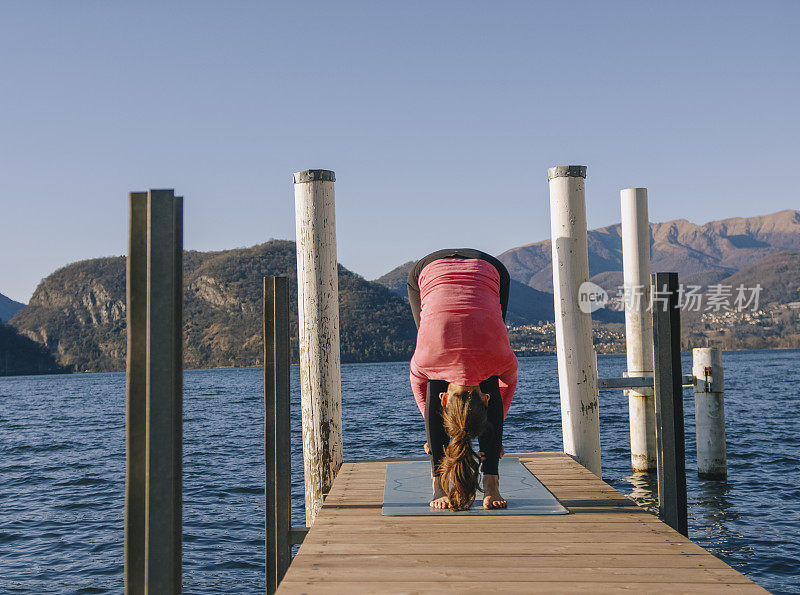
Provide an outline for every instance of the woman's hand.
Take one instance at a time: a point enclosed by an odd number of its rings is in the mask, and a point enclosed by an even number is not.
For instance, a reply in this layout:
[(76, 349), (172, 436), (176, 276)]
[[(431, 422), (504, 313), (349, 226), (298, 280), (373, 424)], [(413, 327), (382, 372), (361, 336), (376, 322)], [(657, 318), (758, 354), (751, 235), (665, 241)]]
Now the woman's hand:
[[(423, 447), (426, 454), (430, 455), (431, 453), (430, 448), (428, 442), (426, 442)], [(502, 459), (505, 453), (503, 444), (502, 446), (501, 444), (500, 458)], [(485, 460), (485, 455), (482, 451), (478, 453), (481, 460), (481, 461)]]
[[(485, 453), (481, 451), (481, 452), (478, 453), (481, 461), (484, 461), (486, 457), (485, 458)], [(503, 444), (502, 446), (501, 444), (500, 458), (502, 459), (505, 453)], [(427, 448), (427, 442), (426, 444), (426, 450)]]

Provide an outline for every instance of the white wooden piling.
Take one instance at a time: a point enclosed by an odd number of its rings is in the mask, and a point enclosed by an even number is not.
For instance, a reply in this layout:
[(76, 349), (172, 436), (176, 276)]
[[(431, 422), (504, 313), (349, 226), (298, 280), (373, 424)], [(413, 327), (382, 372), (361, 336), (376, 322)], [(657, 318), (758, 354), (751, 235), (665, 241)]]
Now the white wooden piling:
[(698, 473), (701, 478), (710, 479), (724, 479), (727, 474), (726, 441), (724, 405), (724, 377), (721, 352), (715, 348), (694, 348), (693, 353), (693, 374), (695, 378), (695, 415)]
[(601, 462), (596, 359), (592, 342), (592, 316), (579, 308), (579, 292), (582, 284), (588, 281), (588, 255), (585, 204), (585, 166), (559, 166), (548, 169), (550, 196), (552, 254), (553, 266), (555, 319), (564, 452), (574, 457), (597, 476), (601, 476)]
[[(652, 316), (648, 309), (650, 301), (650, 239), (647, 196), (647, 188), (630, 188), (621, 190), (621, 226), (623, 257), (623, 282), (624, 286), (627, 362), (627, 376), (653, 377), (653, 349)], [(631, 454), (631, 463), (633, 472), (648, 472), (656, 470), (657, 458), (654, 393), (652, 388), (628, 389)]]
[(334, 194), (335, 172), (324, 170), (306, 170), (294, 174), (298, 277), (299, 341), (303, 446), (304, 458), (306, 523), (310, 527), (322, 503), (323, 496), (328, 493), (342, 462), (341, 384), (340, 367), (339, 311)]

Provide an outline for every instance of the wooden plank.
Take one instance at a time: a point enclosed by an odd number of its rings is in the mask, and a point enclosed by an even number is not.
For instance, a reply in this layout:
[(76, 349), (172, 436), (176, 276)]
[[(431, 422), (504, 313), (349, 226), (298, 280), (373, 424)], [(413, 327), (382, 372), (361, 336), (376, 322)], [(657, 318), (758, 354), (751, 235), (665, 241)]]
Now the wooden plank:
[[(390, 581), (337, 582), (308, 580), (300, 581), (289, 579), (282, 582), (280, 593), (328, 593), (353, 595), (363, 593), (371, 594), (390, 593), (421, 593), (442, 592), (485, 595), (488, 590), (494, 593), (577, 593), (584, 594), (588, 591), (594, 594), (599, 594), (627, 592), (641, 593), (644, 583), (632, 583), (627, 580), (614, 583), (601, 583), (589, 585), (585, 582), (568, 583), (563, 581), (545, 582), (526, 582), (520, 581), (486, 584), (482, 582), (471, 582), (451, 580), (446, 583), (431, 581)], [(656, 591), (660, 594), (705, 593), (718, 595), (723, 589), (725, 593), (766, 593), (763, 589), (753, 584), (733, 583), (711, 583), (707, 584), (674, 582), (669, 584), (659, 583)]]
[(628, 516), (596, 514), (592, 516), (580, 514), (569, 515), (569, 522), (558, 518), (554, 520), (553, 515), (543, 515), (523, 522), (513, 521), (518, 517), (509, 515), (497, 516), (455, 516), (444, 513), (422, 517), (391, 517), (352, 515), (332, 515), (319, 525), (319, 531), (338, 529), (348, 527), (368, 528), (375, 531), (389, 530), (393, 527), (436, 527), (448, 531), (478, 531), (493, 530), (525, 532), (540, 532), (552, 527), (564, 532), (590, 531), (595, 527), (598, 531), (608, 527), (617, 527), (621, 530), (655, 530), (671, 534), (674, 530), (662, 523), (651, 520), (654, 515), (647, 514), (643, 515), (639, 514)]
[(654, 568), (704, 568), (731, 569), (728, 565), (717, 558), (707, 555), (682, 555), (666, 556), (641, 554), (633, 555), (613, 555), (609, 554), (564, 556), (527, 556), (515, 555), (507, 556), (476, 554), (465, 556), (440, 556), (432, 557), (428, 554), (386, 555), (375, 555), (355, 557), (347, 555), (330, 553), (328, 554), (305, 554), (296, 558), (292, 567), (304, 571), (311, 569), (332, 566), (344, 568), (361, 567), (366, 569), (396, 567), (421, 569), (427, 566), (439, 566), (457, 570), (464, 568), (487, 566), (505, 571), (527, 567), (536, 568), (590, 567), (597, 568), (644, 568), (650, 570)]
[(456, 516), (382, 517), (381, 510), (386, 463), (346, 463), (280, 588), (280, 592), (381, 593), (391, 592), (516, 593), (653, 591), (668, 593), (765, 592), (752, 582), (662, 522), (562, 453), (526, 453), (517, 455), (573, 514), (558, 516)]
[[(501, 531), (507, 530), (515, 523), (504, 519), (515, 519), (517, 516), (487, 517), (463, 516), (440, 519), (436, 517), (420, 517), (406, 524), (410, 527), (429, 527), (447, 531), (464, 531), (474, 533), (480, 533), (492, 530)], [(593, 512), (589, 514), (574, 513), (573, 520), (558, 525), (559, 530), (581, 533), (584, 527), (591, 527), (600, 521), (617, 523), (621, 526), (628, 525), (631, 531), (642, 530), (646, 527), (659, 527), (659, 531), (667, 531), (663, 523), (653, 523), (649, 518), (653, 516), (648, 513), (627, 515), (623, 514), (610, 515)], [(321, 531), (355, 525), (369, 528), (373, 530), (393, 526), (382, 522), (384, 518), (409, 519), (413, 517), (381, 517), (379, 508), (374, 515), (363, 515), (361, 510), (346, 510), (341, 510), (318, 525), (316, 521), (314, 527)], [(536, 531), (537, 523), (533, 522), (516, 523), (520, 531), (525, 527), (531, 527), (530, 531)], [(486, 519), (486, 521), (477, 521), (473, 518)], [(452, 522), (453, 518), (458, 519), (458, 522)]]
[[(324, 527), (328, 522), (340, 523), (382, 524), (384, 519), (392, 518), (399, 519), (408, 519), (408, 525), (421, 524), (427, 524), (432, 525), (437, 522), (451, 522), (450, 528), (455, 525), (474, 527), (476, 531), (482, 530), (491, 523), (498, 527), (506, 527), (505, 523), (512, 524), (516, 516), (500, 516), (496, 517), (484, 516), (447, 516), (443, 515), (419, 517), (382, 517), (380, 506), (372, 509), (354, 509), (340, 508), (326, 512), (326, 519), (320, 522), (315, 521), (314, 527)], [(653, 515), (644, 511), (628, 508), (623, 508), (619, 513), (607, 514), (603, 508), (599, 513), (592, 509), (581, 509), (569, 515), (565, 515), (560, 518), (570, 518), (569, 522), (564, 520), (563, 525), (586, 523), (588, 524), (603, 521), (619, 523), (664, 524), (659, 522), (657, 518), (653, 521)], [(536, 524), (535, 520), (523, 524)], [(453, 523), (452, 519), (458, 519), (457, 523)]]
[[(499, 545), (528, 544), (534, 539), (552, 544), (575, 543), (579, 538), (582, 544), (608, 543), (613, 544), (644, 543), (693, 543), (688, 539), (676, 533), (670, 534), (651, 531), (603, 532), (584, 532), (580, 533), (555, 531), (536, 533), (534, 538), (530, 533), (485, 530), (480, 533), (480, 546), (486, 549)], [(393, 544), (410, 543), (429, 545), (449, 544), (453, 539), (451, 531), (436, 532), (422, 527), (389, 530), (389, 529), (366, 532), (353, 532), (345, 530), (315, 532), (306, 537), (304, 543), (330, 543), (334, 541), (338, 544), (373, 544), (380, 545), (391, 539)]]
[[(741, 575), (738, 581), (732, 581), (730, 570), (684, 567), (677, 568), (647, 567), (636, 568), (622, 567), (613, 568), (599, 567), (552, 566), (530, 568), (524, 561), (515, 567), (493, 567), (491, 561), (476, 557), (470, 559), (471, 565), (430, 566), (423, 563), (414, 567), (414, 579), (420, 581), (449, 581), (455, 578), (461, 581), (485, 582), (489, 581), (501, 583), (510, 581), (541, 582), (556, 582), (569, 575), (569, 582), (600, 583), (618, 582), (625, 580), (634, 583), (669, 583), (676, 582), (709, 583), (728, 583), (735, 582), (746, 584), (751, 582)], [(383, 581), (408, 580), (410, 566), (388, 564), (380, 567), (366, 566), (357, 559), (345, 564), (337, 560), (333, 562), (318, 561), (305, 568), (309, 573), (313, 572), (316, 580), (353, 582), (374, 580), (378, 570)]]
[[(654, 543), (584, 543), (575, 541), (564, 543), (532, 542), (497, 543), (489, 545), (482, 542), (482, 535), (476, 535), (475, 540), (447, 544), (447, 551), (452, 554), (463, 555), (474, 553), (479, 546), (484, 553), (509, 555), (522, 554), (528, 555), (577, 554), (595, 555), (600, 554), (701, 554), (705, 552), (697, 544), (672, 542)], [(310, 531), (301, 548), (305, 554), (320, 554), (332, 551), (337, 553), (360, 556), (379, 554), (411, 554), (426, 550), (428, 546), (435, 546), (435, 542), (416, 540), (394, 543), (388, 540), (383, 543), (344, 543), (337, 539), (314, 539)]]
[(398, 531), (404, 532), (441, 530), (450, 533), (469, 533), (491, 531), (500, 531), (506, 534), (511, 533), (536, 534), (557, 532), (566, 533), (599, 533), (636, 531), (646, 533), (671, 534), (671, 530), (662, 528), (661, 524), (650, 524), (639, 527), (627, 522), (562, 523), (556, 522), (528, 523), (497, 521), (501, 519), (511, 519), (515, 518), (506, 516), (493, 519), (491, 523), (485, 523), (479, 526), (473, 523), (462, 523), (432, 518), (430, 522), (407, 523), (402, 521), (381, 523), (355, 523), (339, 520), (327, 522), (317, 528), (315, 534), (330, 533), (380, 533)]

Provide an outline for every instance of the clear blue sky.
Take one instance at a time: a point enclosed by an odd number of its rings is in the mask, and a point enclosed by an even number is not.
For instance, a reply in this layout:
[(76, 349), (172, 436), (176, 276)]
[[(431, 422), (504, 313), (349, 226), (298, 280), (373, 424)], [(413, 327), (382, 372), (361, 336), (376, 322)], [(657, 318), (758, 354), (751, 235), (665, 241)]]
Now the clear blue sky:
[(42, 277), (71, 261), (126, 252), (127, 192), (150, 187), (174, 187), (185, 199), (185, 246), (198, 251), (248, 246), (274, 238), (295, 238), (291, 173), (311, 167), (336, 170), (339, 262), (370, 279), (432, 250), (451, 245), (470, 245), (496, 254), (550, 235), (546, 168), (562, 164), (587, 164), (587, 209), (590, 228), (618, 222), (620, 188), (648, 186), (652, 221), (686, 218), (697, 223), (733, 216), (751, 216), (799, 206), (796, 175), (799, 133), (798, 2), (368, 2), (282, 3), (235, 1), (166, 2), (61, 1), (2, 1), (0, 9), (0, 292), (26, 302)]

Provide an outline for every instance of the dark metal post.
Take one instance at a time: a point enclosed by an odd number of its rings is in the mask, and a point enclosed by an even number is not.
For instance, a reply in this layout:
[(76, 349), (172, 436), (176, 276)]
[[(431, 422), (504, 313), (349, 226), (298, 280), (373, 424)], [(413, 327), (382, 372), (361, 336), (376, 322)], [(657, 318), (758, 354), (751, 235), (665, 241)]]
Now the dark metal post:
[(678, 273), (656, 273), (651, 275), (654, 349), (654, 379), (656, 414), (657, 462), (660, 517), (668, 524), (682, 534), (688, 536), (683, 403), (683, 381), (680, 356), (680, 314), (678, 302)]
[(125, 540), (125, 592), (132, 594), (145, 593), (181, 593), (182, 531), (182, 299), (182, 198), (174, 196), (173, 189), (130, 193), (130, 228), (127, 270), (127, 364)]
[(263, 319), (264, 341), (265, 433), (265, 506), (267, 593), (274, 593), (287, 570), (291, 561), (291, 491), (290, 468), (291, 463), (290, 440), (290, 371), (289, 330), (289, 292), (288, 279), (284, 277), (264, 277), (264, 314)]
[(145, 587), (149, 593), (181, 593), (182, 509), (182, 211), (182, 198), (174, 196), (174, 190), (150, 190), (148, 198), (147, 255), (147, 450), (146, 522), (145, 531)]
[(126, 281), (127, 305), (126, 420), (126, 470), (124, 538), (125, 544), (125, 592), (129, 594), (144, 593), (145, 476), (146, 466), (146, 374), (147, 268), (147, 192), (132, 192), (129, 196), (129, 238)]

